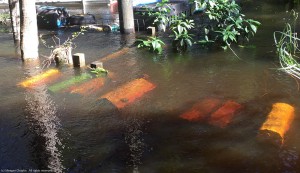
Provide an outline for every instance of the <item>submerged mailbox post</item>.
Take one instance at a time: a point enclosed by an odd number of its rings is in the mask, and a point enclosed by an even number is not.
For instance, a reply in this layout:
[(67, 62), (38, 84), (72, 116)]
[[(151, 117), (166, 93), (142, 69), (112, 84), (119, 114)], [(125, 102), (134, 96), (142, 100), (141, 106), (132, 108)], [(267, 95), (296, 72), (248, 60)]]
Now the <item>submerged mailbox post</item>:
[(209, 99), (205, 99), (194, 104), (189, 110), (179, 116), (183, 119), (185, 119), (191, 121), (203, 121), (208, 118), (208, 117), (214, 110), (218, 108), (218, 107), (221, 103), (221, 100), (214, 98), (207, 98)]
[(211, 124), (215, 126), (223, 128), (227, 126), (230, 123), (234, 116), (236, 112), (242, 108), (242, 105), (239, 104), (234, 101), (230, 100), (228, 100), (217, 110), (210, 116), (209, 121), (208, 119), (209, 124)]
[(70, 93), (75, 93), (80, 94), (86, 96), (91, 95), (101, 88), (104, 84), (105, 82), (105, 78), (103, 78), (97, 77), (99, 78), (95, 78), (78, 86), (71, 86), (69, 89)]
[(85, 65), (85, 55), (82, 53), (75, 53), (77, 54), (73, 54), (72, 58), (73, 66), (76, 67), (84, 67)]
[(105, 98), (107, 99), (115, 105), (119, 109), (124, 107), (131, 103), (132, 103), (137, 99), (141, 97), (148, 92), (157, 87), (152, 83), (143, 78), (139, 78), (141, 79), (136, 79), (132, 81), (121, 86), (115, 90), (108, 93), (102, 96), (100, 99)]
[[(294, 119), (295, 114), (295, 110), (294, 107), (288, 104), (284, 103), (276, 103), (272, 105), (272, 109), (271, 111), (268, 115), (266, 120), (261, 127), (260, 130), (259, 136), (262, 137), (275, 137), (276, 139), (276, 136), (280, 138), (280, 145), (283, 143), (285, 134), (289, 129), (291, 124)], [(276, 141), (272, 141), (275, 142), (276, 144)]]
[(229, 100), (222, 104), (222, 101), (218, 99), (213, 98), (209, 98), (201, 101), (193, 105), (191, 109), (180, 115), (181, 118), (189, 121), (206, 122), (212, 125), (217, 127), (224, 128), (231, 122), (233, 118), (236, 114), (242, 107), (243, 106), (238, 103), (234, 101)]

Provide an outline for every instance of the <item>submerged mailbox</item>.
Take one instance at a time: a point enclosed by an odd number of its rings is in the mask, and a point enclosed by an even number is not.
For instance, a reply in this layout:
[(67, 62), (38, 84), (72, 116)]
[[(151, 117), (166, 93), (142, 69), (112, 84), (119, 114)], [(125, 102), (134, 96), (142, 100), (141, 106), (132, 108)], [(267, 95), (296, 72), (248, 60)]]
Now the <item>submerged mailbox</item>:
[(279, 136), (280, 143), (282, 144), (286, 133), (289, 129), (291, 124), (294, 119), (295, 113), (295, 111), (294, 107), (286, 103), (276, 103), (272, 105), (272, 109), (270, 113), (268, 115), (266, 120), (263, 124), (260, 129), (260, 134), (258, 135), (271, 136)]

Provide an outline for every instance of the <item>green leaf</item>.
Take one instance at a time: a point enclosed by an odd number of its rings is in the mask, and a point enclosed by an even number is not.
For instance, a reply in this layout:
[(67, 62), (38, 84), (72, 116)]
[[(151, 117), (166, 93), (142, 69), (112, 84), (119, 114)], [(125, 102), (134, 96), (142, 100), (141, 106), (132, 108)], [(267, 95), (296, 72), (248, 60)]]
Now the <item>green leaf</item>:
[(204, 30), (206, 35), (207, 33), (208, 35), (209, 31), (206, 27)]
[(231, 35), (229, 35), (229, 37), (231, 41), (235, 41), (236, 43), (236, 39), (235, 36)]
[(244, 30), (245, 30), (246, 33), (250, 32), (249, 31), (247, 25)]
[(228, 47), (226, 46), (220, 46), (224, 49), (222, 50), (227, 50)]
[(184, 40), (183, 39), (180, 41), (180, 45), (183, 46), (184, 46)]
[(178, 25), (177, 29), (178, 27), (178, 33), (182, 33), (183, 29), (183, 27), (179, 25)]
[(224, 35), (223, 37), (223, 41), (226, 41), (228, 39), (228, 35)]
[(256, 25), (257, 26), (262, 24), (258, 21), (252, 19), (248, 19), (248, 22)]
[(257, 27), (254, 25), (250, 25), (251, 28), (254, 33), (258, 32), (257, 31)]
[(230, 30), (233, 25), (232, 23), (230, 26), (229, 24), (226, 28), (226, 30)]
[(209, 41), (208, 36), (206, 34), (205, 39), (207, 41)]
[(189, 46), (192, 46), (193, 43), (192, 42), (190, 39), (188, 39), (186, 40)]
[(152, 46), (154, 50), (157, 48), (157, 44), (159, 43), (156, 42), (152, 42)]

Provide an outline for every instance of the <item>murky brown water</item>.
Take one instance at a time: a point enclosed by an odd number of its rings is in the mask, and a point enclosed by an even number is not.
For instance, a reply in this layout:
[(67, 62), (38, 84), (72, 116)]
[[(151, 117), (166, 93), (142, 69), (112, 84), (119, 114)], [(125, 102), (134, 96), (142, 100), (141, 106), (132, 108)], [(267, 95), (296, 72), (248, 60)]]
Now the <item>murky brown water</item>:
[[(167, 49), (161, 57), (133, 47), (125, 54), (105, 61), (104, 66), (110, 73), (104, 80), (103, 86), (94, 90), (91, 95), (76, 94), (74, 88), (72, 93), (69, 87), (56, 91), (55, 85), (69, 80), (83, 73), (89, 73), (89, 69), (75, 69), (65, 66), (57, 68), (63, 75), (51, 82), (28, 89), (16, 85), (29, 77), (41, 73), (40, 65), (24, 64), (15, 56), (11, 34), (0, 33), (0, 96), (0, 170), (30, 169), (53, 170), (57, 172), (96, 172), (106, 173), (117, 172), (152, 173), (185, 172), (192, 173), (206, 172), (210, 173), (245, 172), (269, 173), (282, 172), (300, 172), (299, 150), (300, 142), (299, 138), (300, 122), (298, 117), (300, 105), (298, 81), (276, 69), (278, 65), (273, 46), (273, 30), (282, 29), (283, 20), (286, 16), (283, 8), (278, 7), (276, 13), (259, 4), (254, 4), (256, 8), (249, 10), (246, 14), (261, 21), (262, 25), (257, 35), (251, 42), (257, 48), (234, 48), (243, 60), (239, 60), (229, 51), (201, 49), (195, 45), (188, 53), (182, 55), (176, 54)], [(280, 147), (260, 142), (257, 137), (260, 128), (271, 109), (273, 103), (282, 102), (292, 105), (296, 111), (295, 119), (285, 137), (284, 144)], [(134, 39), (130, 36), (123, 36), (118, 33), (94, 33), (90, 32), (76, 39), (77, 48), (72, 51), (85, 53), (87, 64), (132, 44)], [(189, 110), (196, 102), (214, 98), (223, 103), (230, 100), (243, 106), (225, 127), (218, 127), (207, 121), (190, 122), (179, 116)], [(100, 97), (115, 90), (124, 84), (143, 77), (156, 87), (122, 109), (118, 109), (107, 100)], [(71, 30), (61, 30), (56, 32), (62, 40), (71, 34)], [(40, 45), (40, 55), (49, 55), (49, 50)], [(92, 79), (88, 79), (70, 86), (73, 87), (80, 86)], [(49, 33), (41, 29), (40, 33)]]

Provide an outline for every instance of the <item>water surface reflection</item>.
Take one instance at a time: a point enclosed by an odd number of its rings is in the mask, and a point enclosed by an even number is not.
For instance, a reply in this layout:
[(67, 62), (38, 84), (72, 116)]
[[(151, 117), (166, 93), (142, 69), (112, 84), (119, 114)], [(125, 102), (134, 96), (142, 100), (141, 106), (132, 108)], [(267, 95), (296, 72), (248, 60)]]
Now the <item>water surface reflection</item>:
[[(63, 172), (64, 166), (63, 168), (62, 161), (61, 150), (63, 147), (62, 143), (58, 135), (60, 127), (60, 121), (57, 116), (57, 109), (56, 105), (49, 94), (47, 88), (46, 84), (41, 84), (32, 88), (28, 88), (25, 93), (26, 109), (26, 114), (29, 124), (31, 131), (34, 135), (33, 141), (31, 141), (32, 145), (32, 150), (33, 158), (37, 164), (40, 170), (46, 170), (48, 169), (54, 172)], [(31, 62), (25, 62), (25, 70), (26, 76), (31, 77), (36, 75), (40, 73), (39, 62), (35, 63)]]
[[(9, 36), (0, 34), (0, 54), (5, 57), (0, 59), (0, 71), (1, 75), (0, 92), (1, 160), (1, 168), (31, 168), (50, 169), (56, 172), (98, 172), (109, 173), (114, 172), (125, 173), (140, 172), (146, 173), (187, 172), (191, 173), (208, 172), (220, 173), (227, 172), (250, 172), (267, 173), (300, 172), (299, 148), (300, 142), (299, 106), (300, 107), (298, 81), (276, 69), (278, 62), (274, 52), (272, 32), (280, 29), (286, 17), (285, 9), (278, 7), (277, 13), (261, 10), (267, 7), (248, 10), (249, 15), (261, 21), (263, 25), (249, 44), (255, 46), (242, 48), (232, 46), (242, 60), (238, 60), (230, 51), (203, 49), (196, 45), (186, 54), (178, 55), (167, 49), (161, 57), (131, 46), (135, 36), (123, 36), (117, 33), (88, 33), (76, 40), (77, 48), (72, 51), (85, 53), (87, 64), (96, 60), (105, 59), (104, 66), (110, 74), (103, 78), (102, 86), (95, 89), (91, 95), (84, 96), (79, 93), (70, 93), (67, 89), (52, 93), (48, 88), (51, 84), (44, 84), (31, 89), (20, 88), (17, 83), (44, 70), (39, 69), (39, 64), (33, 67), (25, 65), (12, 57), (14, 50)], [(272, 108), (273, 104), (278, 102), (288, 103), (296, 109), (296, 117), (286, 135), (284, 143), (281, 147), (262, 142), (257, 138), (258, 132)], [(202, 121), (189, 121), (180, 117), (194, 105), (206, 99), (219, 100), (222, 104), (229, 100), (241, 105), (241, 109), (236, 112), (226, 127), (218, 127), (207, 121), (207, 117)], [(121, 109), (101, 97), (138, 78), (146, 78), (157, 87), (143, 95), (133, 103)], [(63, 75), (52, 84), (63, 82), (90, 71), (86, 68), (76, 69), (62, 65), (59, 70)], [(130, 47), (126, 53), (113, 59), (103, 57), (124, 47)], [(61, 30), (53, 32), (63, 40), (72, 34), (72, 30)], [(41, 54), (48, 54), (50, 50), (41, 47)], [(42, 29), (40, 32), (49, 32)]]

